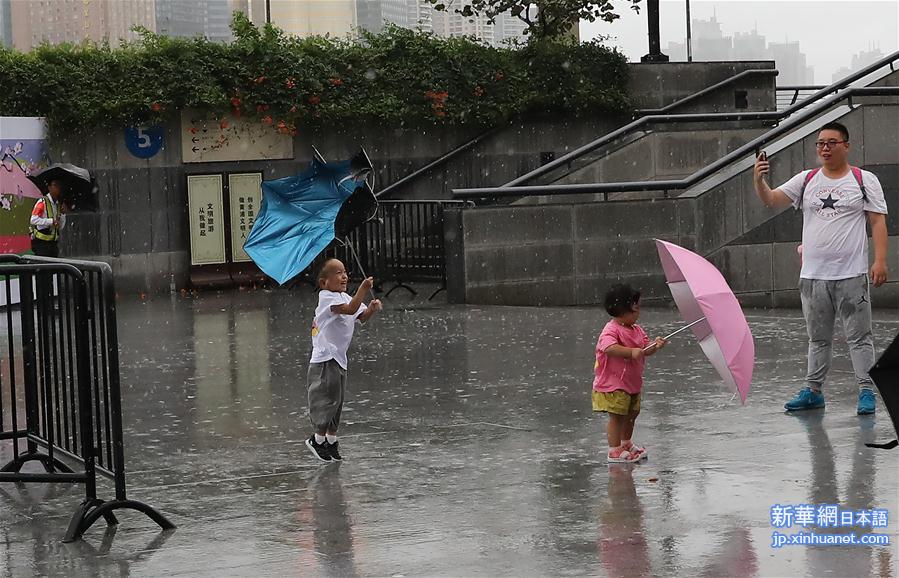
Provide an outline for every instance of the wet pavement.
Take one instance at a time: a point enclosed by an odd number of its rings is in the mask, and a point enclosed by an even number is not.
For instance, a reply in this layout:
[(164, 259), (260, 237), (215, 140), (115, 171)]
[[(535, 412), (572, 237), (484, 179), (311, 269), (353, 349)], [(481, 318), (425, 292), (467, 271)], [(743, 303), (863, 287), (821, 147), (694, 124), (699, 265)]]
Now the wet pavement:
[[(121, 511), (117, 533), (98, 523), (80, 543), (61, 544), (68, 519), (82, 497), (82, 487), (0, 484), (0, 576), (164, 576), (399, 575), (800, 576), (892, 576), (896, 574), (899, 452), (864, 448), (864, 442), (896, 437), (880, 400), (876, 417), (855, 416), (856, 390), (844, 343), (837, 344), (825, 410), (785, 416), (781, 406), (798, 388), (805, 366), (804, 325), (797, 311), (747, 311), (758, 349), (755, 379), (746, 407), (721, 390), (716, 374), (690, 337), (679, 338), (648, 362), (643, 407), (634, 437), (650, 451), (647, 463), (610, 467), (605, 460), (605, 418), (590, 411), (594, 343), (606, 317), (601, 308), (520, 308), (448, 306), (395, 296), (380, 317), (357, 331), (350, 355), (349, 392), (340, 434), (345, 463), (319, 466), (302, 443), (310, 432), (305, 413), (305, 379), (314, 293), (300, 291), (238, 292), (121, 303), (119, 314), (129, 496), (159, 508), (179, 527), (163, 534), (143, 515)], [(832, 504), (851, 509), (888, 509), (891, 546), (772, 546), (771, 507), (775, 505)], [(680, 326), (674, 310), (644, 308), (641, 323), (653, 337)], [(899, 314), (877, 312), (876, 339), (880, 350), (899, 329)], [(9, 459), (9, 446), (0, 442), (0, 463)], [(104, 480), (100, 497), (112, 497), (112, 488)]]

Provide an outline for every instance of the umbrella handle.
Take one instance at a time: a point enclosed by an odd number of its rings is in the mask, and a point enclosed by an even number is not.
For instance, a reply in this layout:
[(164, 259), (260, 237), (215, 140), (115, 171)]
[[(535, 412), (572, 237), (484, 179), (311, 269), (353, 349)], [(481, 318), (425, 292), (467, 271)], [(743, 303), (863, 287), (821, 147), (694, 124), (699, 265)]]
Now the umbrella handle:
[[(703, 317), (685, 326), (678, 329), (664, 338), (666, 341), (670, 339), (676, 335), (694, 326), (701, 322), (706, 320), (706, 317)], [(644, 352), (656, 346), (653, 344), (648, 346), (643, 349)]]
[[(367, 278), (366, 274), (353, 244), (347, 235), (344, 240), (344, 244), (349, 247), (359, 269), (363, 276), (363, 278)], [(369, 292), (374, 300), (376, 296), (373, 288), (369, 290)]]

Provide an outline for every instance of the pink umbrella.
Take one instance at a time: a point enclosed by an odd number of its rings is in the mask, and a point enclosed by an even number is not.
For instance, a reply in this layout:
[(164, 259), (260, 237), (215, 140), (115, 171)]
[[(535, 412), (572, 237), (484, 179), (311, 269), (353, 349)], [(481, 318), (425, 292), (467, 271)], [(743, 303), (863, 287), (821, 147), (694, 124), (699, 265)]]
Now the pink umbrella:
[(683, 318), (689, 324), (677, 332), (691, 328), (703, 351), (729, 388), (740, 395), (741, 401), (744, 405), (752, 379), (754, 363), (754, 343), (752, 335), (739, 303), (720, 272), (703, 257), (672, 243), (656, 240), (657, 247), (667, 282), (675, 302)]

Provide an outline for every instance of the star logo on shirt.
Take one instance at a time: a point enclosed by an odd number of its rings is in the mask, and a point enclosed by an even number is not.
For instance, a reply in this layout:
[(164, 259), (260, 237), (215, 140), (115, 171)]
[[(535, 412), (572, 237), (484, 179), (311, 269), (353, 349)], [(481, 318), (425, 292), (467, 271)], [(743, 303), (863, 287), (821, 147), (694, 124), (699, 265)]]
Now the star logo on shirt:
[(820, 199), (823, 203), (821, 209), (835, 209), (835, 206), (839, 199), (834, 199), (832, 194), (828, 194), (828, 197)]

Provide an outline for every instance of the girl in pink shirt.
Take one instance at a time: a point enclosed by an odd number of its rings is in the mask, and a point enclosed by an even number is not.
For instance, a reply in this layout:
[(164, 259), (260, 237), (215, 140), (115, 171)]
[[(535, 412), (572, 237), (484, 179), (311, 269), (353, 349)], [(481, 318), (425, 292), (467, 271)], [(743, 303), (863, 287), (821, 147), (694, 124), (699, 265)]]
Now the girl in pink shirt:
[(635, 324), (640, 314), (640, 292), (625, 284), (617, 284), (608, 291), (604, 301), (605, 309), (613, 319), (606, 324), (599, 337), (596, 349), (595, 373), (592, 396), (593, 410), (610, 414), (607, 428), (608, 462), (635, 462), (647, 456), (646, 450), (633, 442), (632, 437), (636, 419), (639, 414), (645, 357), (652, 355), (667, 344), (666, 340), (658, 338), (651, 342), (641, 327)]

